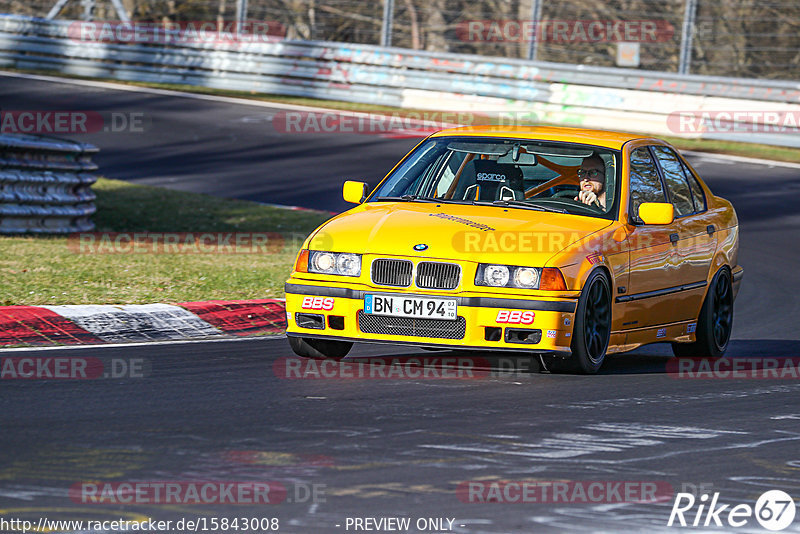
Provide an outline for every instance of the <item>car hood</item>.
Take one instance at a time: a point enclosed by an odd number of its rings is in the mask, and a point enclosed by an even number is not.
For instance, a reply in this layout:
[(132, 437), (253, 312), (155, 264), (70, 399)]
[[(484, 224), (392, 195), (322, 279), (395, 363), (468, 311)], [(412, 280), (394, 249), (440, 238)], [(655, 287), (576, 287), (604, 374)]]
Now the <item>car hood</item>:
[[(505, 207), (413, 202), (376, 202), (361, 205), (334, 218), (321, 227), (308, 243), (310, 249), (355, 253), (500, 263), (515, 265), (544, 265), (547, 260), (570, 244), (610, 225), (611, 221), (599, 218)], [(425, 245), (424, 250), (415, 250), (416, 245)]]

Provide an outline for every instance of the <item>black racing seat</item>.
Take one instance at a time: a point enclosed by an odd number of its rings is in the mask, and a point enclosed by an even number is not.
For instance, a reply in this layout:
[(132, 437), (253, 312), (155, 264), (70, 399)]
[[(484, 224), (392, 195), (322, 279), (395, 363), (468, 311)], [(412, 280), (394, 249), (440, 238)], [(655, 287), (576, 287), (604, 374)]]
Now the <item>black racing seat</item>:
[(466, 186), (458, 197), (467, 200), (471, 199), (490, 202), (497, 200), (524, 200), (524, 178), (521, 169), (514, 164), (498, 163), (493, 160), (477, 159), (467, 164), (473, 168), (465, 168), (460, 181)]

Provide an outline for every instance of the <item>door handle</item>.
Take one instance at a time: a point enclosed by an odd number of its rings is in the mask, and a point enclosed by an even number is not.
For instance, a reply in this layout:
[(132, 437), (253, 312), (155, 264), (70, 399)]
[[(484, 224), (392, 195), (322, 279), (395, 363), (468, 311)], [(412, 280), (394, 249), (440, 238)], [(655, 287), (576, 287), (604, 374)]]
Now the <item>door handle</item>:
[(677, 243), (679, 239), (679, 234), (677, 233), (672, 233), (674, 234), (670, 234), (670, 242), (673, 244)]
[(709, 235), (713, 235), (715, 231), (715, 226), (713, 225), (708, 225), (706, 228), (706, 230)]

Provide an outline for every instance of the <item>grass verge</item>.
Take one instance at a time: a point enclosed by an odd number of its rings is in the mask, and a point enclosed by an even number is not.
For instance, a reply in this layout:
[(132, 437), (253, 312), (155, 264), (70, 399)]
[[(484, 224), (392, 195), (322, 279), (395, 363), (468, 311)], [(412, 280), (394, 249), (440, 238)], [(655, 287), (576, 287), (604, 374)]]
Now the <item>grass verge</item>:
[[(176, 191), (101, 178), (93, 188), (97, 195), (97, 214), (94, 218), (98, 232), (164, 232), (278, 233), (284, 237), (276, 247), (242, 247), (237, 250), (261, 250), (261, 253), (139, 253), (135, 252), (97, 253), (80, 253), (75, 238), (71, 241), (65, 236), (0, 237), (0, 305), (115, 304), (170, 303), (215, 299), (247, 299), (281, 297), (297, 251), (305, 236), (331, 216), (324, 212), (287, 210), (244, 201), (223, 199), (200, 194)], [(100, 249), (105, 251), (128, 250), (133, 247), (120, 246)]]
[[(51, 71), (33, 70), (3, 69), (12, 72), (38, 74), (78, 79), (95, 80), (134, 86), (155, 88), (202, 94), (240, 98), (269, 102), (273, 102), (348, 111), (359, 111), (377, 113), (396, 113), (405, 114), (415, 112), (431, 114), (431, 110), (418, 110), (404, 109), (387, 106), (326, 100), (251, 92), (217, 89), (189, 85), (140, 82), (93, 78), (55, 73)], [(692, 139), (677, 137), (658, 136), (680, 149), (731, 155), (788, 162), (800, 163), (800, 149), (727, 141)]]

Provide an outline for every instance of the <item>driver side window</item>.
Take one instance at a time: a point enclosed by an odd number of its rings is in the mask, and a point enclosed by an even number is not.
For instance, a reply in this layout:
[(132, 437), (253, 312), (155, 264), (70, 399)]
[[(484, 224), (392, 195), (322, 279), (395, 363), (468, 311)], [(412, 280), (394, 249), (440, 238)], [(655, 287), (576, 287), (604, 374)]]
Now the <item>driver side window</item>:
[(630, 181), (630, 214), (632, 221), (636, 224), (644, 224), (638, 215), (639, 206), (646, 202), (666, 202), (666, 197), (655, 164), (647, 147), (637, 147), (631, 153), (629, 173)]

